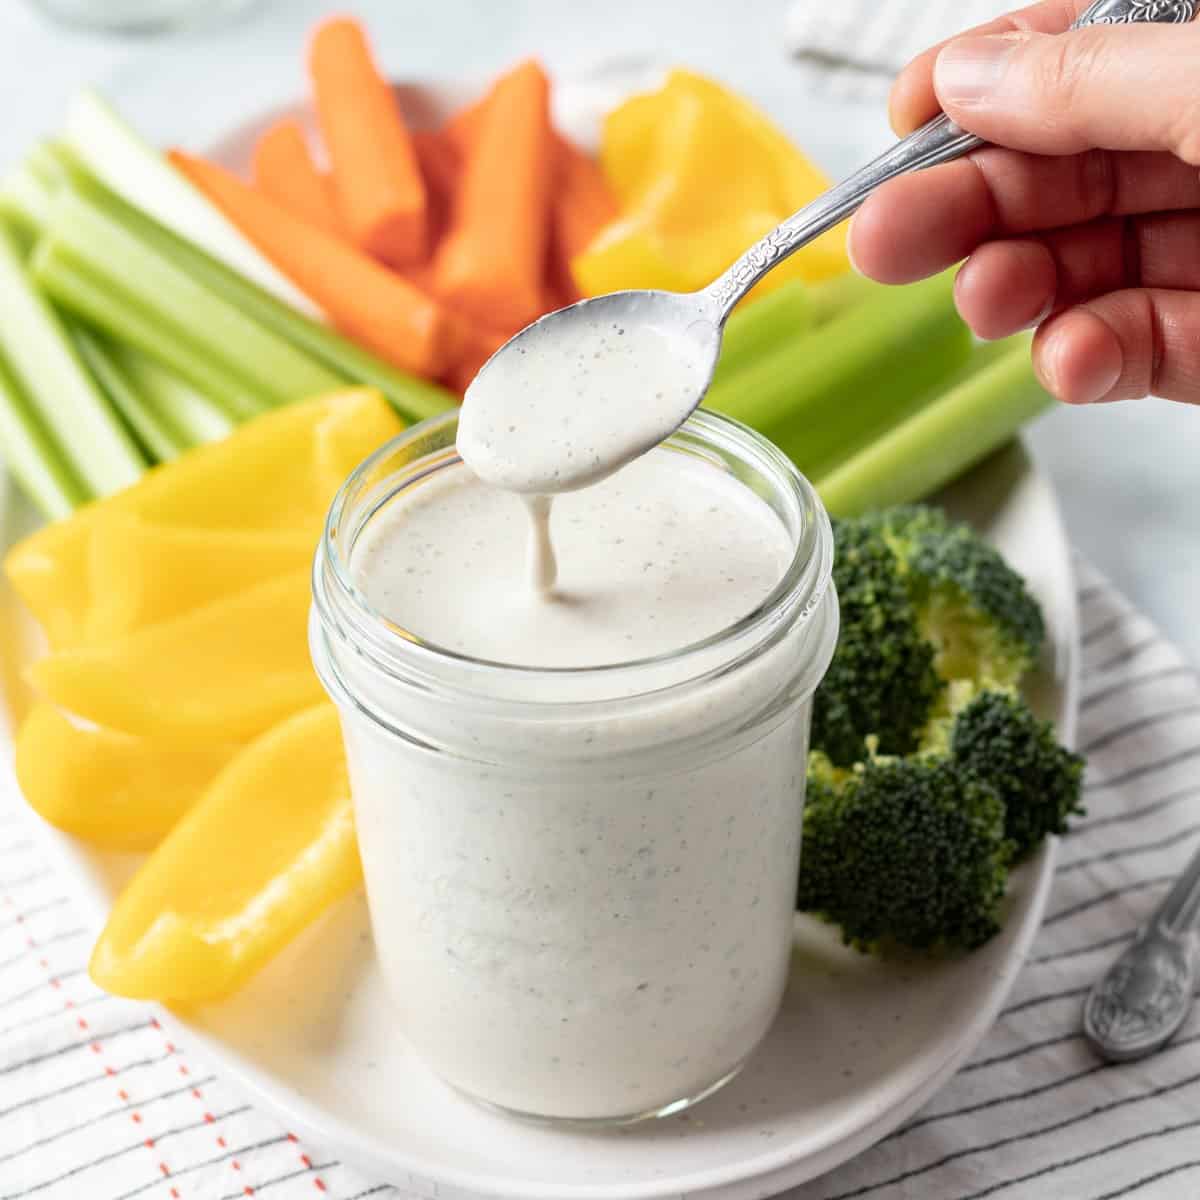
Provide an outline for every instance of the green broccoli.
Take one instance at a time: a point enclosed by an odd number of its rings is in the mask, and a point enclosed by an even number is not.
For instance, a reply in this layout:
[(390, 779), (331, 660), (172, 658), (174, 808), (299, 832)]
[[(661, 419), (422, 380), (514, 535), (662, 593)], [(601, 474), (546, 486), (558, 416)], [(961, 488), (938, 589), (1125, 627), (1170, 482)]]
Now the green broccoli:
[(922, 631), (936, 648), (936, 670), (942, 679), (969, 679), (981, 686), (1015, 687), (1037, 660), (1044, 638), (1044, 622), (1039, 606), (1026, 589), (1023, 579), (1011, 568), (998, 551), (965, 524), (950, 521), (941, 511), (921, 506), (903, 506), (866, 518), (882, 526), (883, 534), (902, 564)]
[(873, 523), (863, 520), (834, 522), (836, 553), (833, 577), (839, 600), (841, 626), (837, 650), (814, 700), (812, 743), (837, 764), (850, 764), (865, 756), (865, 737), (875, 736), (880, 753), (905, 754), (914, 750), (942, 686), (933, 668), (935, 647), (923, 636), (896, 557)]
[(1083, 762), (1057, 743), (1052, 726), (1033, 715), (1015, 689), (1039, 656), (1045, 632), (1041, 612), (1017, 573), (971, 529), (928, 507), (907, 506), (835, 522), (836, 579), (843, 622), (831, 668), (815, 697), (798, 905), (841, 925), (846, 942), (868, 949), (895, 944), (916, 948), (972, 948), (994, 934), (1009, 863), (1031, 852), (1047, 834), (1060, 832), (1079, 807)]
[(814, 701), (812, 743), (838, 765), (850, 765), (867, 755), (866, 739), (873, 736), (877, 754), (900, 755), (913, 752), (938, 735), (933, 722), (950, 720), (960, 704), (981, 688), (1013, 689), (1038, 657), (1045, 632), (1041, 612), (1019, 576), (996, 551), (965, 524), (953, 522), (938, 510), (921, 506), (905, 506), (834, 522), (836, 553), (834, 575), (841, 609), (841, 630), (835, 656)]
[(950, 746), (954, 761), (967, 776), (993, 788), (1005, 805), (1005, 834), (1014, 844), (1016, 858), (1026, 857), (1047, 835), (1065, 833), (1069, 816), (1083, 812), (1080, 803), (1084, 760), (1058, 744), (1052, 724), (1039, 720), (1022, 700), (1008, 693), (983, 692), (955, 718)]
[(998, 909), (1004, 893), (1012, 846), (1005, 836), (1005, 807), (994, 789), (961, 774), (951, 762), (920, 758), (872, 759), (849, 770), (836, 769), (819, 753), (810, 762), (798, 905), (841, 926), (844, 941), (866, 951), (891, 943), (919, 949), (975, 948), (998, 930)]

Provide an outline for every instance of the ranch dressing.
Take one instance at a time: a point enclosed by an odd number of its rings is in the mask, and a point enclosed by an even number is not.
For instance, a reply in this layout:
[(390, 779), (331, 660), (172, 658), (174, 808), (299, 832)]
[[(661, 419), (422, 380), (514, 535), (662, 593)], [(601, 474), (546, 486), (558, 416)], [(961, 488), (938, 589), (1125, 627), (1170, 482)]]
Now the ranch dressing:
[[(836, 639), (828, 524), (808, 486), (748, 432), (703, 415), (692, 441), (645, 451), (677, 426), (696, 391), (670, 339), (634, 327), (602, 331), (608, 348), (598, 359), (561, 345), (469, 395), (457, 429), (462, 462), (397, 448), (394, 487), (379, 462), (348, 483), (335, 546), (354, 585), (349, 595), (318, 569), (314, 659), (341, 712), (377, 951), (409, 1041), (441, 1076), (468, 1094), (518, 1113), (558, 1119), (618, 1121), (674, 1110), (707, 1094), (735, 1072), (767, 1030), (782, 997), (789, 962), (811, 697)], [(346, 630), (361, 620), (391, 631), (385, 649)], [(440, 428), (414, 438), (445, 446)]]

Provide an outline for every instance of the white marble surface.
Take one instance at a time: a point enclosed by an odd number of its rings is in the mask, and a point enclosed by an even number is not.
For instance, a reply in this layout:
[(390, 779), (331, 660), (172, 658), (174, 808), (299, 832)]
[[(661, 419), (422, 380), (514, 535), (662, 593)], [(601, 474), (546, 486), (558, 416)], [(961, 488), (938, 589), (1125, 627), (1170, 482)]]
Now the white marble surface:
[[(484, 76), (523, 54), (538, 53), (556, 70), (582, 70), (612, 55), (649, 54), (695, 66), (729, 80), (763, 103), (783, 124), (808, 130), (807, 145), (834, 173), (845, 172), (888, 137), (882, 114), (873, 106), (850, 111), (811, 92), (782, 47), (785, 5), (777, 0), (612, 0), (600, 7), (550, 0), (439, 0), (435, 3), (357, 0), (352, 9), (368, 21), (381, 56), (392, 73), (411, 76)], [(304, 33), (316, 17), (331, 8), (327, 0), (266, 0), (240, 19), (183, 35), (129, 39), (70, 32), (47, 23), (21, 0), (1, 0), (0, 10), (0, 168), (11, 162), (32, 139), (52, 128), (74, 87), (98, 81), (150, 137), (198, 145), (241, 115), (302, 91)], [(1200, 576), (1200, 410), (1151, 400), (1084, 411), (1057, 410), (1031, 431), (1035, 451), (1058, 485), (1071, 536), (1193, 659), (1200, 663), (1200, 630), (1192, 618)]]

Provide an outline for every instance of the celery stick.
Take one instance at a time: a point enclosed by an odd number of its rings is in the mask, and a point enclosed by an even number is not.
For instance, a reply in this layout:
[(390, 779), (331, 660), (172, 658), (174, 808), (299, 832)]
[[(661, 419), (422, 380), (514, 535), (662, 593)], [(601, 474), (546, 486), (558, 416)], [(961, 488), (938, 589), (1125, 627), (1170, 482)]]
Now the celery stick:
[(15, 239), (5, 223), (0, 228), (0, 347), (29, 400), (62, 447), (69, 464), (95, 495), (106, 495), (135, 481), (143, 472), (147, 463), (85, 368), (60, 319), (24, 271)]
[(816, 482), (816, 486), (831, 514), (850, 517), (875, 508), (923, 499), (1004, 444), (1027, 422), (1053, 403), (1036, 378), (1030, 358), (1030, 337), (1026, 335), (977, 347), (966, 365), (932, 401)]
[(301, 347), (332, 370), (354, 381), (377, 387), (402, 416), (415, 422), (449, 410), (457, 400), (445, 389), (397, 369), (324, 324), (301, 315), (253, 282), (130, 206), (77, 166), (71, 175), (73, 188), (92, 204), (214, 294), (220, 296), (251, 319)]
[(801, 336), (813, 326), (813, 308), (810, 287), (805, 281), (796, 278), (735, 312), (726, 323), (715, 380), (723, 381), (788, 340)]
[(236, 421), (264, 412), (272, 405), (270, 399), (260, 398), (251, 384), (204, 351), (177, 336), (117, 288), (110, 278), (97, 278), (74, 258), (70, 251), (53, 239), (43, 237), (36, 247), (30, 265), (35, 280), (59, 306), (106, 333), (116, 342), (126, 342), (171, 368), (194, 387), (214, 400)]
[(969, 332), (954, 310), (951, 273), (907, 287), (885, 290), (808, 335), (789, 342), (710, 390), (705, 405), (747, 423), (777, 444), (810, 479), (821, 476), (926, 401), (931, 389), (966, 361), (972, 344)]
[(66, 516), (89, 498), (87, 490), (66, 462), (59, 448), (5, 364), (0, 359), (0, 448), (5, 464), (25, 493), (45, 516), (51, 520)]
[(89, 89), (79, 93), (70, 106), (63, 131), (65, 141), (84, 164), (111, 189), (167, 227), (174, 230), (297, 309), (316, 316), (320, 312), (313, 302), (272, 265), (238, 229), (155, 150), (142, 140), (97, 93)]
[(317, 363), (290, 342), (250, 319), (239, 309), (196, 281), (193, 277), (76, 189), (73, 181), (57, 193), (45, 237), (62, 246), (99, 281), (112, 285), (116, 292), (141, 307), (176, 338), (213, 357), (270, 402), (285, 403), (342, 386), (345, 380)]
[(0, 183), (0, 216), (7, 218), (8, 224), (18, 232), (26, 243), (35, 239), (48, 217), (53, 195), (52, 189), (27, 159), (10, 170)]
[(101, 337), (77, 325), (72, 331), (82, 356), (116, 408), (148, 453), (148, 457), (155, 462), (169, 461), (177, 457), (183, 448), (173, 433), (146, 403), (139, 392), (112, 358), (109, 345)]
[(110, 346), (112, 357), (149, 406), (174, 433), (177, 440), (185, 448), (217, 440), (230, 434), (237, 425), (226, 412), (168, 369), (129, 346), (115, 343)]
[(850, 309), (882, 291), (885, 285), (878, 284), (852, 270), (841, 275), (809, 285), (813, 326), (819, 327), (834, 319)]

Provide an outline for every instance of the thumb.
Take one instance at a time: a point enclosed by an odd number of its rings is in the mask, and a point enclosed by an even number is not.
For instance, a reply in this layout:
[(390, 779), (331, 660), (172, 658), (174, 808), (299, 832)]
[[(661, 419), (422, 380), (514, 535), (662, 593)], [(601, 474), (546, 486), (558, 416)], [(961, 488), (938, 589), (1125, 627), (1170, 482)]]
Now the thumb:
[(1149, 24), (1094, 27), (1057, 34), (1019, 32), (961, 38), (948, 44), (937, 57), (933, 83), (943, 109), (958, 124), (990, 142), (1028, 152), (1050, 155), (1075, 154), (1089, 149), (1169, 151), (1194, 166), (1200, 163), (1200, 26)]

